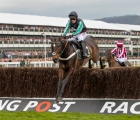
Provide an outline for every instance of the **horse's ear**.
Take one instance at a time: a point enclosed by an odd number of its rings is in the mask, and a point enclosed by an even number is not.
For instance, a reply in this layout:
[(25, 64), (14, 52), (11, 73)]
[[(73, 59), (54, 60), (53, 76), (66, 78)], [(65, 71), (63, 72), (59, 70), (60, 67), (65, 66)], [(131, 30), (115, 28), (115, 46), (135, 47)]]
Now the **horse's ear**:
[(113, 58), (114, 58), (114, 56), (116, 55), (112, 54)]
[(60, 42), (63, 38), (62, 33), (61, 35), (58, 39)]
[(64, 39), (63, 35), (61, 34), (60, 38), (59, 36), (60, 40)]

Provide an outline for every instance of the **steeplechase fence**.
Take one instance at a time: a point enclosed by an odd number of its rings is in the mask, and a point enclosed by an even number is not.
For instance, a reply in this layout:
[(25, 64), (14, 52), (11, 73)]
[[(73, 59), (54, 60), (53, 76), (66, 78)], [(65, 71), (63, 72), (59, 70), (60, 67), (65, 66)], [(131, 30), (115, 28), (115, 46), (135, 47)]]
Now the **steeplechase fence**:
[[(70, 78), (65, 88), (64, 97), (69, 98), (110, 98), (129, 99), (140, 99), (140, 67), (132, 67), (112, 68), (108, 68), (104, 69), (94, 68), (90, 69), (85, 67), (78, 69)], [(0, 69), (0, 97), (31, 97), (54, 98), (56, 94), (57, 87), (58, 81), (58, 68), (32, 67), (14, 67), (10, 68), (4, 67)]]

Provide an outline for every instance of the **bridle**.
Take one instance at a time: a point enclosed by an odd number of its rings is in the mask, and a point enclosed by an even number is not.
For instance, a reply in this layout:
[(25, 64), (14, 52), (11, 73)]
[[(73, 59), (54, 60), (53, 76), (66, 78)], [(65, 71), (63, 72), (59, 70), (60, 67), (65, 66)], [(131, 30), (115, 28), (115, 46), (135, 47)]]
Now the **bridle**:
[[(60, 42), (52, 42), (50, 43), (53, 44), (54, 49), (56, 45), (58, 43), (60, 44)], [(52, 54), (53, 56), (56, 55), (56, 51), (53, 51)]]
[[(69, 41), (67, 40), (61, 53), (60, 52), (60, 57), (62, 55), (65, 50), (67, 46)], [(60, 42), (51, 42), (51, 45), (52, 43), (54, 48), (55, 48), (56, 44), (60, 44)], [(52, 51), (52, 55), (56, 55), (56, 49), (53, 53)]]
[[(64, 53), (64, 52), (66, 49), (68, 45), (69, 41), (67, 40), (62, 51), (59, 56), (60, 56), (59, 59), (60, 60), (66, 61), (73, 57), (73, 56), (77, 54), (78, 51), (79, 53), (79, 49), (78, 48), (75, 52), (71, 53), (68, 57), (62, 57), (63, 54), (63, 56), (69, 54), (70, 49), (67, 50), (65, 54)], [(54, 48), (56, 43), (60, 43), (60, 42), (52, 42), (52, 44), (55, 43), (54, 44), (53, 46)], [(55, 50), (52, 54), (53, 56), (56, 55), (56, 51)]]

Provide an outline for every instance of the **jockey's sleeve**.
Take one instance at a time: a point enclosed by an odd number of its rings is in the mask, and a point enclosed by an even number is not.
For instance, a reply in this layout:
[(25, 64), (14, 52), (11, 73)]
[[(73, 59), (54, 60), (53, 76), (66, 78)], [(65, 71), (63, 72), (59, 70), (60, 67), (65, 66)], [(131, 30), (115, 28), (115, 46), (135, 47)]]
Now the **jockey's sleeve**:
[(111, 55), (112, 54), (116, 53), (117, 48), (115, 48), (111, 51)]
[(124, 53), (125, 55), (126, 49), (127, 48), (123, 48), (119, 56), (117, 57), (121, 57)]
[(73, 31), (73, 35), (77, 35), (77, 34), (81, 33), (82, 30), (84, 26), (83, 23), (83, 21), (80, 21), (78, 27), (74, 33)]
[(67, 24), (63, 34), (67, 35), (65, 34), (67, 34), (69, 30), (71, 25), (70, 20), (69, 20)]

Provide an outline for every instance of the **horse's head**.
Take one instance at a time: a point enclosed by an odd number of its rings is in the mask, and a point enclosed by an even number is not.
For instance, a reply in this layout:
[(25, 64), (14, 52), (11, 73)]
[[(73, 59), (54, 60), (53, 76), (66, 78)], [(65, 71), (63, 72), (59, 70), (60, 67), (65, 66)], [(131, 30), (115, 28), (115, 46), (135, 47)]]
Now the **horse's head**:
[(111, 53), (111, 49), (107, 49), (105, 53), (105, 55), (104, 59), (107, 59), (105, 60), (110, 61), (114, 59), (113, 55)]
[(52, 39), (51, 46), (52, 54), (52, 58), (54, 62), (54, 63), (58, 63), (59, 62), (59, 58), (65, 45), (65, 41), (67, 41), (62, 37), (58, 37), (60, 38)]
[(59, 41), (56, 39), (52, 39), (51, 46), (52, 54), (52, 58), (54, 63), (58, 63), (59, 59), (60, 51), (60, 41)]

